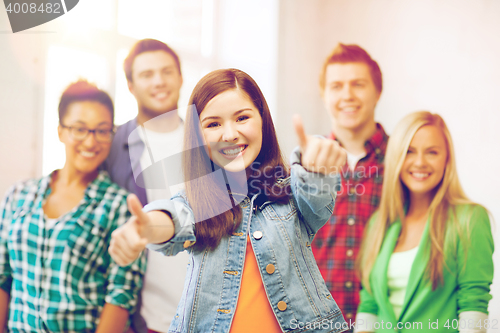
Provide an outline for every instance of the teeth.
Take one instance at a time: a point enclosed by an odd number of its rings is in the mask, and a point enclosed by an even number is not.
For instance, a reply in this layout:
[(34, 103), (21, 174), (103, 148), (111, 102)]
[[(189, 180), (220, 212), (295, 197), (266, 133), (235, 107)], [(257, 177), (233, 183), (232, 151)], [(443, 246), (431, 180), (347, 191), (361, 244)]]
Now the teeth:
[(343, 110), (341, 111), (348, 112), (353, 112), (357, 110), (357, 107), (346, 107), (341, 109)]
[(429, 173), (412, 173), (413, 176), (417, 178), (425, 178), (429, 176)]
[(167, 93), (165, 92), (162, 92), (155, 94), (155, 97), (161, 99), (166, 97), (167, 95)]
[(95, 156), (96, 153), (94, 152), (80, 151), (80, 154), (85, 157), (87, 158), (91, 158)]
[(236, 155), (238, 154), (246, 148), (246, 146), (242, 146), (242, 147), (227, 149), (222, 149), (221, 152), (222, 154), (227, 155)]

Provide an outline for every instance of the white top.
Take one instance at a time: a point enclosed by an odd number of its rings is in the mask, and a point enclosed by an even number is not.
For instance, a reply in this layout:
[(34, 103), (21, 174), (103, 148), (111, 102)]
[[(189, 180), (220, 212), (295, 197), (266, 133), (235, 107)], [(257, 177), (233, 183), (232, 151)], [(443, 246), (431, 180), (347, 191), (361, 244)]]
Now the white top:
[(349, 167), (351, 171), (354, 171), (358, 162), (363, 158), (366, 156), (366, 152), (363, 153), (359, 155), (354, 155), (346, 151), (347, 157), (347, 162)]
[(418, 246), (410, 250), (401, 252), (396, 252), (392, 253), (388, 266), (387, 276), (388, 280), (389, 300), (390, 303), (393, 307), (396, 318), (399, 318), (401, 313), (407, 287), (413, 263), (419, 247)]
[(49, 218), (45, 215), (44, 214), (44, 218), (46, 222), (47, 229), (52, 229), (55, 225), (58, 220), (58, 218)]
[[(175, 313), (182, 294), (189, 256), (187, 252), (180, 253), (174, 257), (167, 257), (156, 251), (148, 251), (148, 259), (142, 292), (142, 298), (141, 315), (145, 320), (149, 329), (160, 332), (167, 332)], [(163, 133), (154, 132), (149, 130), (139, 131), (140, 136), (146, 146), (140, 160), (142, 170), (154, 163), (161, 161), (161, 160), (180, 153), (182, 149), (184, 136), (183, 123), (174, 132)], [(146, 188), (148, 202), (169, 198), (183, 188), (183, 184), (178, 184), (171, 186), (165, 184), (164, 189), (154, 189)], [(153, 184), (158, 179), (149, 179), (145, 173), (145, 185)], [(169, 175), (165, 175), (168, 183)], [(180, 164), (178, 170), (180, 176)]]

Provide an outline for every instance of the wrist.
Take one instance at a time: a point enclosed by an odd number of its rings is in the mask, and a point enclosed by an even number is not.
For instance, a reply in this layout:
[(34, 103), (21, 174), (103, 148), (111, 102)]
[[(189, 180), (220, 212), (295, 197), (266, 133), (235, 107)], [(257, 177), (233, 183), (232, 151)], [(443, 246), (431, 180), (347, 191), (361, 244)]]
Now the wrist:
[(165, 211), (154, 210), (147, 213), (149, 220), (148, 226), (145, 231), (145, 237), (148, 241), (148, 243), (159, 244), (164, 243), (171, 239), (174, 233), (173, 223), (171, 223), (172, 219), (169, 213)]

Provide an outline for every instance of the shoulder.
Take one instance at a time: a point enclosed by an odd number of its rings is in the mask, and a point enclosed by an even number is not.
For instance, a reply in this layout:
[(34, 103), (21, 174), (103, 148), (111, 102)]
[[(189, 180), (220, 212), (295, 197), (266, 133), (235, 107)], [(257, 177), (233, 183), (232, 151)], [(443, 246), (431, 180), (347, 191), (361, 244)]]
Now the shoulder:
[(137, 122), (136, 118), (135, 118), (119, 126), (118, 127), (116, 133), (116, 137), (127, 136), (137, 127)]
[(18, 182), (11, 186), (5, 194), (4, 200), (20, 202), (18, 201), (33, 201), (37, 193), (42, 186), (47, 186), (49, 181), (49, 176), (41, 178), (35, 179), (29, 179)]
[(464, 204), (456, 205), (451, 208), (454, 212), (461, 223), (465, 223), (469, 220), (484, 219), (489, 219), (489, 214), (486, 208), (479, 204), (472, 203), (470, 204)]
[(452, 237), (451, 239), (457, 239), (461, 242), (474, 242), (480, 238), (483, 245), (489, 242), (493, 242), (489, 211), (479, 204), (470, 203), (472, 204), (461, 204), (450, 207), (448, 216), (447, 229), (448, 237)]

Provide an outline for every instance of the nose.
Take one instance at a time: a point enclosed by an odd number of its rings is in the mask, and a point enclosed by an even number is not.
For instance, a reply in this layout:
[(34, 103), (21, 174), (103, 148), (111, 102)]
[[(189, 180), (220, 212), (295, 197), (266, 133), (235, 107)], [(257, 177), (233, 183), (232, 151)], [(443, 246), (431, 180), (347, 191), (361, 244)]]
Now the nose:
[(155, 86), (164, 86), (166, 83), (166, 78), (164, 74), (160, 72), (158, 73), (156, 73), (153, 78), (154, 82), (153, 80)]
[(342, 91), (341, 97), (345, 100), (349, 100), (353, 99), (353, 97), (352, 88), (350, 84), (344, 84)]
[(232, 142), (238, 139), (238, 132), (234, 125), (235, 124), (226, 124), (228, 125), (224, 125), (222, 140), (226, 142)]
[(414, 165), (417, 166), (424, 166), (426, 165), (426, 161), (425, 156), (423, 153), (418, 153), (414, 161)]
[(98, 143), (95, 137), (96, 133), (91, 131), (83, 141), (82, 143), (84, 147), (89, 148), (91, 148), (98, 144)]

